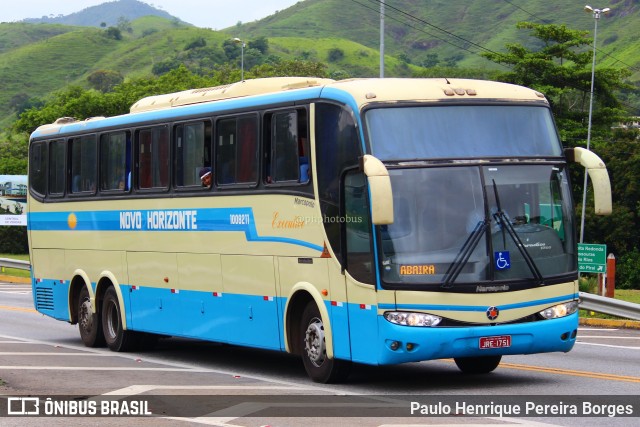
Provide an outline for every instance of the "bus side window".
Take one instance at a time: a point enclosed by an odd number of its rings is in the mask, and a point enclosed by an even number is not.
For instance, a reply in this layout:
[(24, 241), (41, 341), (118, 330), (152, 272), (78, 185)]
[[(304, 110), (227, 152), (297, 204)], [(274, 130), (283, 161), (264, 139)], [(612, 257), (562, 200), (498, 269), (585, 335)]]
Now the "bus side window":
[(162, 126), (153, 128), (140, 130), (138, 133), (137, 144), (138, 187), (141, 189), (164, 189), (168, 188), (169, 182), (169, 170), (170, 166), (169, 153), (169, 134), (167, 126)]
[(97, 171), (95, 166), (97, 163), (97, 137), (94, 135), (83, 136), (69, 140), (70, 148), (70, 156), (72, 183), (72, 192), (81, 193), (94, 194), (96, 189)]
[(177, 126), (175, 131), (176, 173), (176, 185), (179, 187), (202, 186), (199, 174), (200, 170), (205, 167), (211, 167), (211, 122), (202, 122), (190, 123)]
[(47, 142), (46, 141), (33, 143), (30, 151), (29, 168), (29, 178), (28, 183), (32, 190), (40, 196), (44, 196), (46, 193), (46, 188), (45, 188), (47, 168), (48, 152)]
[(231, 119), (225, 119), (218, 122), (216, 129), (217, 140), (216, 151), (216, 166), (214, 169), (214, 176), (218, 185), (231, 184), (235, 182), (235, 173), (236, 153), (237, 139), (236, 118)]
[(227, 118), (218, 121), (216, 129), (216, 167), (213, 172), (218, 185), (239, 184), (257, 184), (258, 168), (258, 116), (253, 114), (239, 117)]
[(49, 195), (57, 196), (61, 196), (64, 194), (65, 186), (65, 172), (66, 168), (65, 155), (66, 145), (64, 141), (60, 140), (50, 142), (49, 176)]
[(272, 156), (272, 165), (274, 165), (274, 182), (294, 181), (298, 181), (298, 176), (297, 135), (297, 121), (295, 112), (287, 112), (289, 113), (276, 114), (272, 123), (272, 147), (273, 151)]
[[(301, 128), (299, 124), (299, 116), (304, 121), (303, 111), (291, 111), (275, 112), (269, 117), (268, 140), (267, 144), (265, 144), (266, 178), (267, 183), (289, 183), (306, 182), (301, 180), (301, 172), (306, 171), (308, 180), (308, 159), (304, 159), (304, 152), (299, 148), (303, 146), (303, 136), (306, 137), (306, 129), (302, 135)], [(306, 168), (301, 168), (302, 162), (306, 162)]]
[(131, 145), (126, 142), (130, 139), (129, 132), (116, 132), (118, 133), (105, 134), (101, 135), (100, 142), (100, 187), (101, 191), (128, 191), (129, 186), (128, 184), (129, 156), (127, 147)]
[(236, 168), (237, 172), (236, 182), (241, 183), (256, 183), (258, 174), (258, 129), (256, 116), (241, 117), (238, 121), (238, 131), (237, 164)]

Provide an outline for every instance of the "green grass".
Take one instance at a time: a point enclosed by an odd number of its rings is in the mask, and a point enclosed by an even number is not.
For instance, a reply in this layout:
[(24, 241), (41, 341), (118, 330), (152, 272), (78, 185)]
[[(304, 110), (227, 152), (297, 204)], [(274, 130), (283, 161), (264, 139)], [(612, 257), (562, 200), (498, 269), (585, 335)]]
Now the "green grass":
[[(0, 271), (0, 275), (4, 275), (13, 277), (17, 277), (30, 278), (30, 271), (26, 270), (7, 268), (2, 268), (2, 271)], [(5, 258), (12, 259), (16, 260), (29, 261), (29, 254), (4, 254), (0, 253), (0, 258)]]

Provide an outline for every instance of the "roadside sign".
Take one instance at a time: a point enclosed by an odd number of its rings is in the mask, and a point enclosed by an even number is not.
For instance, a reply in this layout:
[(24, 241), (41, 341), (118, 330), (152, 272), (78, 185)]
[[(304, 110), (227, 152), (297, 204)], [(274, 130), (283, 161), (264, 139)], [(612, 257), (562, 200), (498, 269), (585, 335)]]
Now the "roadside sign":
[(26, 226), (27, 224), (26, 215), (0, 215), (0, 226)]
[(578, 272), (599, 273), (606, 273), (606, 245), (600, 244), (592, 244), (578, 243)]

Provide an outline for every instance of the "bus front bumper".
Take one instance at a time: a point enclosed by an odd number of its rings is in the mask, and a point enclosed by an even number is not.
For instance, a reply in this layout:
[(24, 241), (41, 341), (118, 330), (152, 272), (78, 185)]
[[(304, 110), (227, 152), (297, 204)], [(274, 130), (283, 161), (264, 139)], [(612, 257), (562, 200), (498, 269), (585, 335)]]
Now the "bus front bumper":
[[(548, 352), (567, 352), (571, 350), (576, 340), (578, 324), (578, 312), (566, 317), (527, 323), (488, 326), (450, 327), (415, 327), (392, 324), (382, 316), (378, 317), (380, 337), (377, 363), (381, 365), (449, 358), (543, 353)], [(494, 344), (502, 347), (491, 348), (488, 344)], [(508, 342), (509, 346), (503, 346)]]

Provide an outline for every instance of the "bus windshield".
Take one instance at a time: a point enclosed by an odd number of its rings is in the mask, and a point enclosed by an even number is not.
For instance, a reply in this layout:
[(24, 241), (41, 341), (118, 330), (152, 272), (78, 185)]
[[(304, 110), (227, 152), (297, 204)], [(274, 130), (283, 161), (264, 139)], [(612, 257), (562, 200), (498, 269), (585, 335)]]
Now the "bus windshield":
[(453, 159), (499, 157), (558, 157), (562, 155), (562, 148), (556, 133), (550, 110), (544, 106), (504, 105), (440, 105), (421, 107), (398, 107), (373, 109), (366, 112), (366, 124), (371, 145), (372, 154), (383, 161), (425, 159)]
[(541, 283), (548, 279), (574, 273), (576, 268), (570, 193), (566, 171), (555, 164), (527, 165), (455, 166), (423, 168), (389, 168), (394, 194), (394, 224), (380, 226), (382, 247), (381, 268), (383, 282), (398, 284), (438, 284), (446, 287), (472, 283), (506, 280), (521, 280)]

